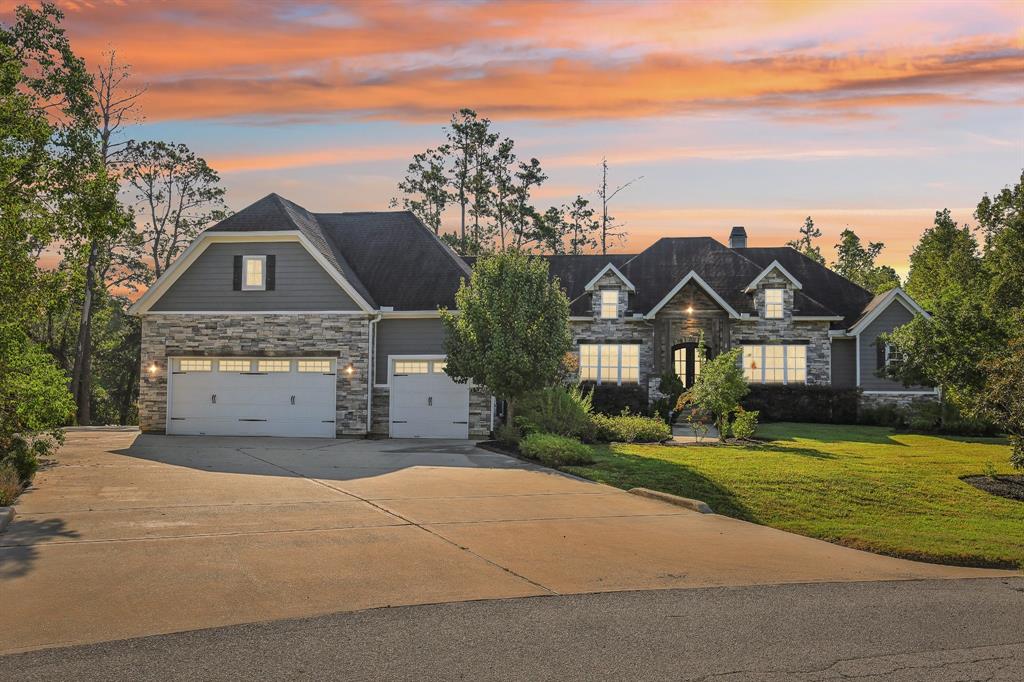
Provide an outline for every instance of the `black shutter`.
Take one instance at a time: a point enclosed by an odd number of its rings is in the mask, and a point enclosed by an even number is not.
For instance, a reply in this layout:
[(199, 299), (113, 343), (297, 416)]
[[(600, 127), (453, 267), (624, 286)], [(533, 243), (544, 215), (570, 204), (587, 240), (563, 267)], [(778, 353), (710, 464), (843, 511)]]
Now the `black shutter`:
[(875, 343), (876, 347), (876, 369), (881, 370), (885, 368), (886, 353), (885, 344), (881, 338), (877, 338)]
[(234, 255), (233, 276), (233, 289), (237, 291), (242, 289), (242, 266), (243, 256), (239, 255)]
[(266, 255), (266, 290), (274, 290), (276, 282), (276, 255)]

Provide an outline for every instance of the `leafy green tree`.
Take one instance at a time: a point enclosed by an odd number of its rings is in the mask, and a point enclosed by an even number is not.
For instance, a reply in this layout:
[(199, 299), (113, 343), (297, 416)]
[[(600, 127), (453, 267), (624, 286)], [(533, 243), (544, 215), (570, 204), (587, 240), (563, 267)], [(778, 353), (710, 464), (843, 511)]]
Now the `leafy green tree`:
[(1024, 214), (1024, 170), (1021, 174), (1016, 185), (1005, 187), (990, 198), (987, 194), (983, 196), (976, 208), (975, 217), (978, 222), (978, 226), (984, 237), (984, 242), (987, 249), (993, 239), (1008, 226), (1019, 222)]
[(982, 264), (977, 241), (967, 226), (957, 226), (948, 209), (936, 212), (934, 225), (925, 231), (910, 257), (910, 267), (906, 287), (907, 292), (928, 311), (938, 306), (940, 298), (945, 295), (961, 296), (976, 295), (982, 273)]
[(982, 417), (1000, 425), (1009, 434), (1012, 448), (1011, 461), (1015, 468), (1024, 469), (1024, 336), (1019, 336), (1009, 341), (1006, 350), (983, 362), (985, 381), (982, 391), (978, 394), (977, 413)]
[(840, 234), (840, 241), (837, 245), (837, 258), (831, 267), (834, 271), (866, 289), (878, 294), (901, 285), (899, 277), (892, 267), (876, 265), (876, 261), (884, 247), (884, 243), (872, 242), (865, 246), (858, 235), (851, 229), (847, 228)]
[(568, 244), (568, 253), (576, 256), (597, 248), (597, 241), (596, 236), (600, 230), (600, 224), (595, 217), (595, 210), (590, 205), (589, 201), (578, 194), (573, 201), (566, 205), (563, 209), (566, 215)]
[(472, 381), (489, 389), (492, 393), (508, 402), (508, 420), (512, 423), (516, 402), (529, 393), (550, 385), (559, 372), (563, 357), (571, 348), (569, 325), (569, 303), (558, 281), (549, 279), (547, 262), (518, 251), (511, 250), (483, 257), (476, 263), (469, 281), (463, 281), (456, 295), (457, 312), (441, 310), (441, 318), (446, 331), (447, 373), (458, 382)]
[(724, 441), (728, 437), (730, 416), (740, 407), (740, 400), (750, 391), (740, 366), (742, 349), (736, 348), (719, 355), (715, 358), (702, 364), (701, 371), (689, 392), (689, 401), (711, 413), (714, 417), (720, 440)]
[(447, 188), (448, 182), (445, 172), (445, 157), (448, 152), (447, 147), (443, 145), (438, 148), (415, 154), (407, 169), (406, 177), (398, 184), (398, 188), (404, 195), (401, 202), (396, 198), (391, 201), (392, 206), (400, 205), (414, 214), (437, 235), (440, 231), (444, 211), (451, 198)]
[(153, 266), (153, 279), (159, 278), (173, 261), (204, 228), (228, 215), (224, 200), (225, 189), (221, 186), (219, 174), (185, 145), (156, 141), (133, 142), (125, 147), (122, 176), (134, 195), (135, 207), (141, 221), (142, 251)]
[(799, 229), (800, 237), (796, 240), (787, 242), (786, 245), (789, 246), (814, 261), (823, 265), (825, 264), (825, 259), (821, 252), (820, 247), (814, 244), (814, 240), (821, 237), (822, 233), (820, 229), (816, 227), (812, 218), (809, 215), (805, 220), (804, 225)]

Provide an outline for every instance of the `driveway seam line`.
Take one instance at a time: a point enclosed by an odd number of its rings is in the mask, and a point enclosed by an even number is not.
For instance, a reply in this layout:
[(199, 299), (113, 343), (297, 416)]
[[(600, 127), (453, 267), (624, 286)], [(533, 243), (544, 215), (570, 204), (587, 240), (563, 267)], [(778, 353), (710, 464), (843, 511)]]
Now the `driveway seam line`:
[(402, 520), (415, 527), (420, 529), (450, 545), (462, 550), (486, 563), (520, 579), (552, 595), (558, 595), (558, 592), (481, 555), (416, 522), (377, 504), (373, 501), (359, 496), (353, 493), (336, 488), (320, 480), (307, 477), (299, 472), (291, 470), (281, 465), (265, 460), (247, 452), (242, 448), (237, 449), (241, 453), (265, 463), (314, 482), (327, 488), (361, 500), (379, 510)]

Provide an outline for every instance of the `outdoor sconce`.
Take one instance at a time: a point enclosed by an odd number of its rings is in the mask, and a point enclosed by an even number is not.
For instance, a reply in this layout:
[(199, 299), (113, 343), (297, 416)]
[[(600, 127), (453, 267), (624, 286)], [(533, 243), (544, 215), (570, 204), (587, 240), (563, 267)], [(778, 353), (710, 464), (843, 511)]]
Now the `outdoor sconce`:
[(354, 367), (352, 363), (350, 362), (345, 368), (344, 370), (347, 376), (351, 377), (354, 372)]
[(149, 365), (148, 370), (149, 374), (152, 376), (156, 374), (159, 368), (157, 364), (154, 362)]
[(692, 305), (686, 308), (686, 312), (688, 315), (692, 315), (694, 311)]

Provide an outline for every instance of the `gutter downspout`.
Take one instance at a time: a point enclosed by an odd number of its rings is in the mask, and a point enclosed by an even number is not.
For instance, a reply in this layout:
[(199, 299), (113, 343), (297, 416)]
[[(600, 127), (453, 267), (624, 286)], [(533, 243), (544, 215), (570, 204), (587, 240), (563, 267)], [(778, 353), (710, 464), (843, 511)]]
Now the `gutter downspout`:
[(366, 437), (372, 436), (372, 393), (375, 381), (375, 337), (374, 333), (376, 325), (382, 318), (382, 314), (378, 313), (374, 317), (369, 319), (368, 326), (369, 362), (367, 372), (367, 382), (368, 384), (367, 393)]

